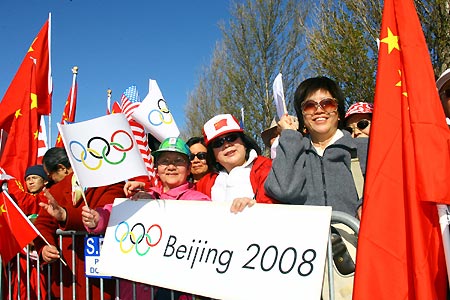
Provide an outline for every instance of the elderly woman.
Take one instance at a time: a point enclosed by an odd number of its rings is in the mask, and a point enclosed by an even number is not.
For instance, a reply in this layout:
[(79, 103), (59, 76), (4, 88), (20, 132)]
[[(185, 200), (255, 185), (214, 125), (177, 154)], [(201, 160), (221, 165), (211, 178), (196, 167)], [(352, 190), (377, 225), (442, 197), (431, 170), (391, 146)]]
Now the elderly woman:
[[(150, 187), (151, 184), (137, 181), (128, 181), (124, 188), (125, 196), (133, 196), (135, 200), (139, 198), (150, 199), (187, 200), (203, 200), (210, 201), (209, 197), (195, 190), (194, 184), (187, 181), (190, 171), (190, 151), (187, 145), (181, 138), (171, 137), (164, 140), (156, 151), (152, 153), (154, 157), (158, 175), (162, 185), (155, 187)], [(104, 233), (106, 230), (113, 204), (109, 204), (102, 208), (92, 209), (86, 206), (83, 207), (82, 218), (84, 224), (88, 232), (98, 234)], [(131, 282), (126, 280), (120, 280), (120, 299), (124, 300), (133, 299), (133, 292)], [(151, 290), (146, 284), (137, 283), (136, 290), (136, 299), (152, 299)], [(171, 299), (170, 293), (167, 289), (157, 288), (156, 294), (154, 299), (159, 300)], [(175, 292), (175, 299), (186, 299), (187, 296), (180, 292)]]
[(365, 102), (356, 102), (350, 106), (345, 115), (345, 121), (346, 125), (345, 129), (351, 133), (352, 137), (357, 138), (366, 137), (368, 138), (370, 134), (371, 123), (373, 111), (373, 104)]
[(222, 114), (214, 117), (205, 123), (203, 132), (209, 158), (213, 165), (214, 170), (202, 178), (197, 184), (197, 189), (202, 192), (210, 196), (212, 201), (228, 201), (232, 203), (231, 209), (234, 213), (240, 211), (248, 205), (252, 206), (255, 202), (264, 203), (274, 203), (274, 200), (266, 195), (263, 186), (271, 166), (271, 160), (261, 155), (261, 150), (254, 140), (247, 136), (240, 127), (238, 121), (231, 114)]
[(326, 77), (308, 78), (300, 84), (295, 93), (294, 104), (301, 129), (305, 128), (308, 133), (304, 136), (293, 127), (291, 119), (286, 116), (281, 118), (278, 124), (282, 130), (276, 155), (265, 185), (266, 193), (281, 202), (291, 204), (320, 205), (332, 206), (334, 210), (342, 211), (354, 215), (360, 203), (351, 168), (351, 158), (356, 155), (361, 156), (367, 156), (359, 150), (354, 140), (348, 132), (340, 130), (344, 116), (344, 98), (340, 89), (334, 81)]

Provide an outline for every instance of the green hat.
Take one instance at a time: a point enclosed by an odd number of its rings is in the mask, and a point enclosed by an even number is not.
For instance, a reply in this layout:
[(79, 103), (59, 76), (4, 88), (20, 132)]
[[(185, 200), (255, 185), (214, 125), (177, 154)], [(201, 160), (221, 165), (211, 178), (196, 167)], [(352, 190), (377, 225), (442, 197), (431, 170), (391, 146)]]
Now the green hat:
[(152, 154), (157, 160), (158, 155), (162, 153), (163, 152), (177, 152), (185, 155), (189, 157), (190, 153), (190, 150), (186, 143), (180, 138), (176, 137), (169, 137), (171, 138), (166, 138), (160, 145), (158, 149), (158, 150), (152, 152)]

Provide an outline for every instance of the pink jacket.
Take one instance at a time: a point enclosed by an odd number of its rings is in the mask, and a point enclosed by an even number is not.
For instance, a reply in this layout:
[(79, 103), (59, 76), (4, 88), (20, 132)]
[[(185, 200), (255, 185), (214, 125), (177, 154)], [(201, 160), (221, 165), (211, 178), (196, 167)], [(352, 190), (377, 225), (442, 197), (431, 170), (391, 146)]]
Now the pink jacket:
[[(164, 193), (162, 187), (151, 187), (149, 191), (150, 195), (155, 199), (184, 200), (197, 200), (210, 201), (210, 198), (204, 194), (195, 190), (195, 186), (191, 183), (187, 182)], [(94, 234), (101, 234), (106, 231), (112, 208), (112, 204), (106, 204), (104, 207), (96, 209), (99, 214), (99, 222), (95, 228), (86, 228), (87, 231)], [(119, 283), (120, 285), (120, 299), (125, 300), (132, 299), (132, 282), (130, 281), (121, 279)], [(151, 299), (151, 286), (140, 283), (136, 283), (136, 299)], [(191, 299), (191, 297), (187, 295), (181, 295), (177, 299)]]
[[(195, 185), (191, 183), (187, 182), (177, 187), (164, 192), (162, 187), (151, 187), (148, 192), (154, 199), (181, 200), (193, 200), (210, 201), (210, 198), (206, 195), (200, 192), (195, 190)], [(95, 234), (103, 234), (106, 230), (111, 212), (113, 204), (107, 204), (103, 207), (97, 208), (96, 210), (99, 214), (99, 222), (95, 228), (89, 228), (85, 226), (86, 230), (90, 233)]]

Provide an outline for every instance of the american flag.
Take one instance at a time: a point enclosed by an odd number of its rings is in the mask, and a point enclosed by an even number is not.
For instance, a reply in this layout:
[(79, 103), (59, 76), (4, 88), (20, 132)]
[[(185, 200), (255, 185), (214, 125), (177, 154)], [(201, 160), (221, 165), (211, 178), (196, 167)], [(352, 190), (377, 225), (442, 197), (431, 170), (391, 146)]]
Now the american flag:
[(127, 121), (131, 119), (131, 114), (133, 113), (134, 109), (138, 107), (140, 104), (141, 100), (138, 93), (137, 88), (134, 84), (126, 89), (122, 95), (121, 99), (122, 107), (122, 111), (125, 115), (127, 117)]
[(121, 98), (122, 106), (121, 108), (127, 119), (129, 123), (134, 136), (148, 172), (149, 178), (152, 185), (156, 186), (158, 183), (154, 167), (153, 158), (151, 154), (151, 151), (148, 145), (147, 135), (146, 135), (144, 127), (133, 119), (132, 116), (133, 111), (140, 105), (141, 101), (136, 86), (132, 85), (124, 91)]

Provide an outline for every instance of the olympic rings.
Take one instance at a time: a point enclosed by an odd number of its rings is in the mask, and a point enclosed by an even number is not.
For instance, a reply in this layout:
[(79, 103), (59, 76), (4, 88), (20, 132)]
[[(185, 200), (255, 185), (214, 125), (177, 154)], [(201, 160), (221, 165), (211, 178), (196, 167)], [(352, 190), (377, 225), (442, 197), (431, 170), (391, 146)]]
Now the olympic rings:
[[(132, 149), (134, 145), (133, 137), (126, 130), (117, 130), (111, 135), (110, 142), (104, 137), (98, 136), (91, 137), (88, 141), (86, 147), (80, 141), (70, 141), (69, 146), (70, 153), (75, 160), (83, 164), (88, 170), (96, 170), (100, 168), (103, 160), (110, 165), (117, 165), (123, 162), (126, 157), (126, 153)], [(113, 149), (122, 153), (120, 157), (115, 156), (118, 160), (112, 160), (108, 157), (113, 154)], [(100, 161), (93, 167), (88, 161), (88, 155), (87, 154)], [(101, 142), (104, 146), (99, 145), (98, 142)], [(124, 141), (126, 145), (123, 145)]]
[[(162, 229), (160, 225), (154, 224), (149, 227), (147, 231), (145, 231), (145, 226), (141, 223), (136, 223), (131, 227), (131, 231), (129, 225), (125, 220), (119, 223), (115, 229), (115, 238), (119, 245), (121, 252), (126, 254), (132, 251), (133, 247), (136, 253), (140, 256), (144, 256), (149, 252), (151, 248), (159, 244), (162, 238)], [(152, 240), (150, 232), (151, 228), (155, 228), (159, 229), (159, 237), (156, 242), (152, 243), (151, 240)], [(118, 232), (119, 228), (123, 228), (123, 224), (126, 230), (122, 234)], [(137, 236), (134, 232), (138, 226), (141, 232)], [(147, 249), (142, 252), (138, 249), (146, 245), (147, 245)], [(125, 244), (131, 245), (126, 249)], [(129, 242), (127, 242), (127, 238), (129, 235)], [(142, 243), (144, 239), (145, 236), (145, 243)], [(120, 236), (120, 238), (117, 237)]]
[[(165, 124), (171, 124), (173, 121), (173, 117), (168, 108), (166, 103), (164, 99), (159, 99), (157, 105), (158, 105), (158, 109), (154, 109), (150, 111), (148, 115), (148, 122), (154, 126), (158, 126), (164, 123)], [(158, 117), (159, 115), (159, 122), (154, 120), (155, 118), (157, 119)], [(152, 117), (155, 116), (154, 112), (155, 114), (156, 112), (156, 117)]]

